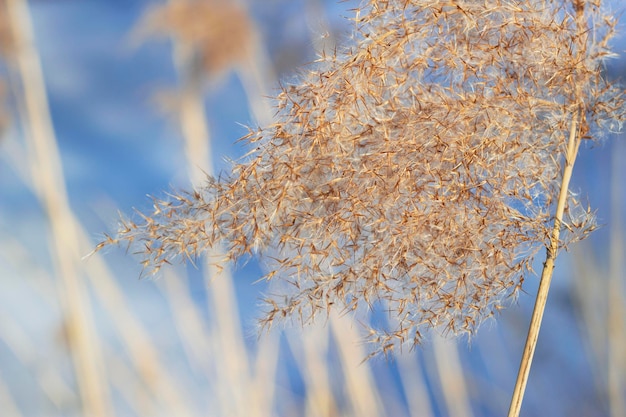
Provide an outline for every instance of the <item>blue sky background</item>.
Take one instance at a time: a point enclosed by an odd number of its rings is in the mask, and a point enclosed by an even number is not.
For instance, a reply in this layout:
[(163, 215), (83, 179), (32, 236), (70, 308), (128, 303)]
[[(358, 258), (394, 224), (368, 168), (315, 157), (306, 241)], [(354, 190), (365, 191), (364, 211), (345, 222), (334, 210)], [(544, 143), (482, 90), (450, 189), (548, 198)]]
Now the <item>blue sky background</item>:
[[(115, 231), (119, 211), (131, 214), (132, 208), (149, 209), (151, 204), (146, 194), (161, 196), (173, 187), (188, 187), (186, 163), (176, 117), (160, 112), (152, 97), (159, 91), (175, 91), (178, 79), (172, 63), (170, 43), (164, 39), (150, 41), (137, 48), (129, 46), (130, 32), (150, 2), (137, 0), (36, 0), (29, 2), (38, 50), (42, 61), (48, 98), (72, 209), (97, 244), (102, 232)], [(623, 135), (580, 150), (572, 186), (586, 196), (604, 226), (575, 252), (564, 253), (559, 259), (530, 382), (523, 416), (607, 416), (608, 410), (605, 397), (597, 382), (605, 372), (596, 365), (581, 320), (580, 309), (572, 291), (576, 257), (588, 266), (597, 261), (596, 275), (588, 277), (603, 285), (609, 266), (610, 241), (612, 232), (611, 181), (616, 181), (617, 205), (622, 211), (626, 203), (625, 169), (626, 151)], [(0, 320), (17, 322), (39, 349), (37, 364), (45, 363), (45, 356), (63, 358), (55, 337), (59, 324), (58, 310), (41, 302), (55, 297), (34, 291), (31, 282), (53, 268), (44, 234), (48, 230), (44, 213), (22, 175), (29, 176), (19, 153), (19, 124), (11, 125), (0, 142), (0, 236), (4, 236), (0, 250)], [(472, 344), (459, 340), (462, 362), (468, 377), (474, 415), (479, 416), (500, 415), (513, 384), (538, 281), (530, 277), (518, 303), (504, 312), (497, 322), (485, 324)], [(320, 20), (307, 14), (303, 0), (257, 0), (250, 6), (280, 79), (292, 79), (297, 67), (315, 58), (311, 32), (323, 27)], [(242, 85), (235, 74), (231, 74), (206, 94), (206, 115), (211, 131), (216, 169), (229, 169), (225, 158), (242, 156), (243, 147), (234, 142), (247, 132), (243, 125), (253, 124)], [(174, 325), (154, 281), (137, 279), (141, 270), (136, 261), (119, 250), (107, 250), (106, 257), (141, 320), (154, 331), (155, 344), (177, 363), (183, 363), (180, 348), (169, 344)], [(48, 403), (29, 400), (38, 393), (34, 379), (35, 372), (3, 342), (0, 328), (0, 379), (6, 382), (25, 416), (66, 415)], [(263, 273), (254, 260), (234, 272), (247, 348), (256, 349), (255, 319), (258, 315), (257, 298), (264, 285), (254, 283)], [(404, 404), (396, 369), (400, 362), (375, 359), (366, 366), (371, 366), (384, 396)], [(348, 38), (350, 23), (343, 19), (358, 2), (323, 1), (326, 15), (339, 38)], [(609, 64), (610, 76), (626, 76), (626, 21), (622, 17), (615, 49), (622, 56)], [(433, 348), (429, 342), (419, 351), (410, 355), (426, 372), (433, 367)], [(190, 289), (193, 299), (201, 305), (207, 300), (199, 274), (191, 269)], [(295, 370), (280, 382), (302, 397), (306, 392)], [(440, 400), (436, 380), (427, 378), (432, 401)], [(99, 330), (106, 337), (112, 324), (102, 319)], [(446, 416), (445, 409), (435, 407), (435, 415)], [(93, 248), (84, 247), (85, 255)], [(280, 360), (294, 361), (287, 356)]]

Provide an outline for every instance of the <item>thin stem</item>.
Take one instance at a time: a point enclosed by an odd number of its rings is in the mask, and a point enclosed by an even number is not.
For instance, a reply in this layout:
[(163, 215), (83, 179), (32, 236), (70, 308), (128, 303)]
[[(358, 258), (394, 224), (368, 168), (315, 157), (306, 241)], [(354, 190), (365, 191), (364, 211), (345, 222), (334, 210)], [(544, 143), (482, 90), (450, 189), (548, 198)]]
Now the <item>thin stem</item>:
[(56, 275), (59, 279), (59, 297), (70, 342), (70, 348), (84, 415), (96, 417), (105, 417), (114, 415), (111, 408), (110, 394), (103, 362), (100, 344), (93, 320), (88, 289), (82, 279), (82, 270), (75, 219), (70, 207), (58, 148), (49, 109), (42, 67), (35, 45), (33, 28), (27, 1), (21, 0), (6, 1), (8, 21), (12, 24), (12, 34), (19, 49), (15, 62), (20, 84), (16, 89), (21, 89), (18, 97), (25, 138), (28, 148), (35, 193), (46, 212), (50, 228), (49, 245)]
[(581, 115), (580, 108), (573, 118), (571, 123), (562, 181), (555, 215), (555, 219), (549, 246), (547, 248), (547, 255), (543, 268), (539, 287), (523, 353), (509, 410), (508, 417), (518, 417), (520, 412), (523, 398), (537, 342), (542, 320), (546, 305), (555, 262), (557, 256), (560, 232), (571, 178), (575, 161), (580, 143), (580, 138), (578, 134), (578, 126)]

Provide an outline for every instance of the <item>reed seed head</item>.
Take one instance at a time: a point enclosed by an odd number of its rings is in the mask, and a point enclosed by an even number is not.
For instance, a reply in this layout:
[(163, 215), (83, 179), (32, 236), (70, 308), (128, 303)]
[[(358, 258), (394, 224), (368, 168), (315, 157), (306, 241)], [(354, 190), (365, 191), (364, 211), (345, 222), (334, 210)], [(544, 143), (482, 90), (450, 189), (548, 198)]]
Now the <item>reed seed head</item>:
[(224, 0), (209, 0), (205, 1), (191, 0), (183, 0), (164, 4), (154, 8), (148, 13), (139, 28), (141, 33), (169, 35), (191, 47), (197, 56), (195, 63), (198, 67), (192, 70), (204, 72), (211, 77), (218, 77), (224, 72), (236, 66), (249, 61), (256, 41), (253, 23), (244, 8), (230, 1)]
[[(264, 325), (290, 318), (306, 323), (336, 307), (347, 310), (384, 303), (391, 323), (388, 329), (371, 333), (380, 350), (407, 342), (417, 345), (428, 328), (452, 334), (474, 333), (479, 324), (499, 310), (508, 298), (515, 297), (531, 268), (534, 254), (549, 241), (568, 135), (574, 116), (583, 114), (577, 134), (591, 140), (624, 121), (624, 94), (602, 77), (602, 61), (612, 55), (607, 45), (616, 24), (597, 1), (520, 0), (516, 1), (370, 0), (357, 12), (353, 45), (323, 56), (296, 84), (284, 86), (278, 98), (276, 124), (251, 133), (247, 138), (254, 149), (225, 177), (209, 180), (203, 188), (154, 202), (155, 211), (139, 223), (125, 222), (116, 240), (129, 243), (145, 256), (145, 266), (154, 270), (178, 257), (191, 258), (220, 243), (231, 261), (247, 254), (264, 254), (269, 270), (267, 278), (278, 283), (267, 298)], [(561, 245), (583, 237), (596, 226), (592, 214), (570, 193)]]

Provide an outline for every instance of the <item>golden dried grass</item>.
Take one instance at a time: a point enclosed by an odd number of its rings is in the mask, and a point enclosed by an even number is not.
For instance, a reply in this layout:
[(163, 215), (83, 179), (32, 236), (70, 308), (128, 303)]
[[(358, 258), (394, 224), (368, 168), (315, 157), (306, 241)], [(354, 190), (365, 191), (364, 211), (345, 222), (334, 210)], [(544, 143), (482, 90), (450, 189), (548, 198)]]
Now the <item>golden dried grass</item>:
[[(271, 252), (269, 279), (279, 277), (286, 285), (268, 298), (263, 324), (270, 326), (275, 319), (293, 318), (306, 324), (333, 306), (349, 310), (383, 301), (396, 321), (390, 330), (373, 333), (372, 340), (384, 352), (399, 343), (419, 343), (425, 330), (434, 327), (447, 334), (473, 333), (479, 324), (499, 310), (506, 299), (516, 296), (538, 250), (550, 241), (566, 155), (571, 130), (577, 139), (595, 139), (624, 120), (623, 91), (606, 83), (600, 72), (603, 60), (612, 55), (606, 44), (614, 32), (614, 19), (603, 13), (599, 2), (522, 1), (513, 3), (411, 1), (370, 1), (356, 14), (355, 46), (322, 56), (316, 66), (297, 84), (286, 86), (278, 97), (277, 122), (246, 137), (255, 149), (229, 173), (191, 192), (176, 194), (166, 201), (155, 201), (155, 211), (138, 224), (125, 220), (116, 241), (129, 243), (145, 256), (144, 264), (151, 273), (176, 258), (191, 259), (219, 243), (227, 248), (226, 258), (233, 260), (250, 253)], [(557, 248), (581, 238), (595, 227), (593, 216), (571, 193), (563, 195), (563, 232)]]
[(198, 75), (206, 72), (210, 77), (218, 77), (224, 72), (244, 63), (249, 63), (255, 51), (256, 41), (256, 33), (253, 23), (246, 10), (235, 2), (223, 0), (196, 1), (192, 0), (169, 1), (147, 12), (143, 22), (138, 27), (138, 34), (147, 34), (173, 36), (176, 40), (189, 46), (195, 53), (195, 66), (189, 70)]
[(9, 56), (13, 53), (15, 48), (14, 41), (14, 37), (12, 33), (6, 1), (7, 0), (2, 0), (0, 3), (0, 55), (3, 55), (5, 57)]

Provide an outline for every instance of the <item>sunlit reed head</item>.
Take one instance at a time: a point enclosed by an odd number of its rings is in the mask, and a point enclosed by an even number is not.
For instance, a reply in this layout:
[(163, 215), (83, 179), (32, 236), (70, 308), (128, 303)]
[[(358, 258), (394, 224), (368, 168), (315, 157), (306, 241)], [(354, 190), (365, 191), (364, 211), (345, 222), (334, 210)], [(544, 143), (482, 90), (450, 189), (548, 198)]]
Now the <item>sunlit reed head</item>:
[[(143, 255), (146, 269), (153, 272), (177, 258), (193, 258), (219, 243), (231, 261), (247, 254), (259, 254), (265, 261), (273, 282), (262, 321), (268, 327), (276, 320), (293, 319), (306, 323), (334, 308), (352, 311), (383, 304), (390, 320), (389, 328), (372, 331), (372, 340), (382, 349), (404, 343), (419, 343), (428, 328), (451, 334), (473, 333), (479, 324), (516, 296), (533, 263), (533, 256), (549, 241), (565, 148), (574, 117), (581, 120), (575, 133), (588, 140), (595, 140), (624, 121), (624, 92), (602, 78), (602, 62), (613, 55), (607, 47), (616, 23), (599, 1), (566, 1), (546, 0), (498, 1), (370, 0), (357, 12), (352, 45), (323, 55), (295, 84), (285, 86), (278, 97), (276, 122), (247, 136), (253, 150), (220, 179), (210, 178), (203, 188), (154, 203), (154, 213), (143, 215), (140, 222), (125, 221), (114, 242), (126, 242)], [(592, 212), (570, 194), (567, 204), (561, 246), (583, 237), (596, 226)]]

